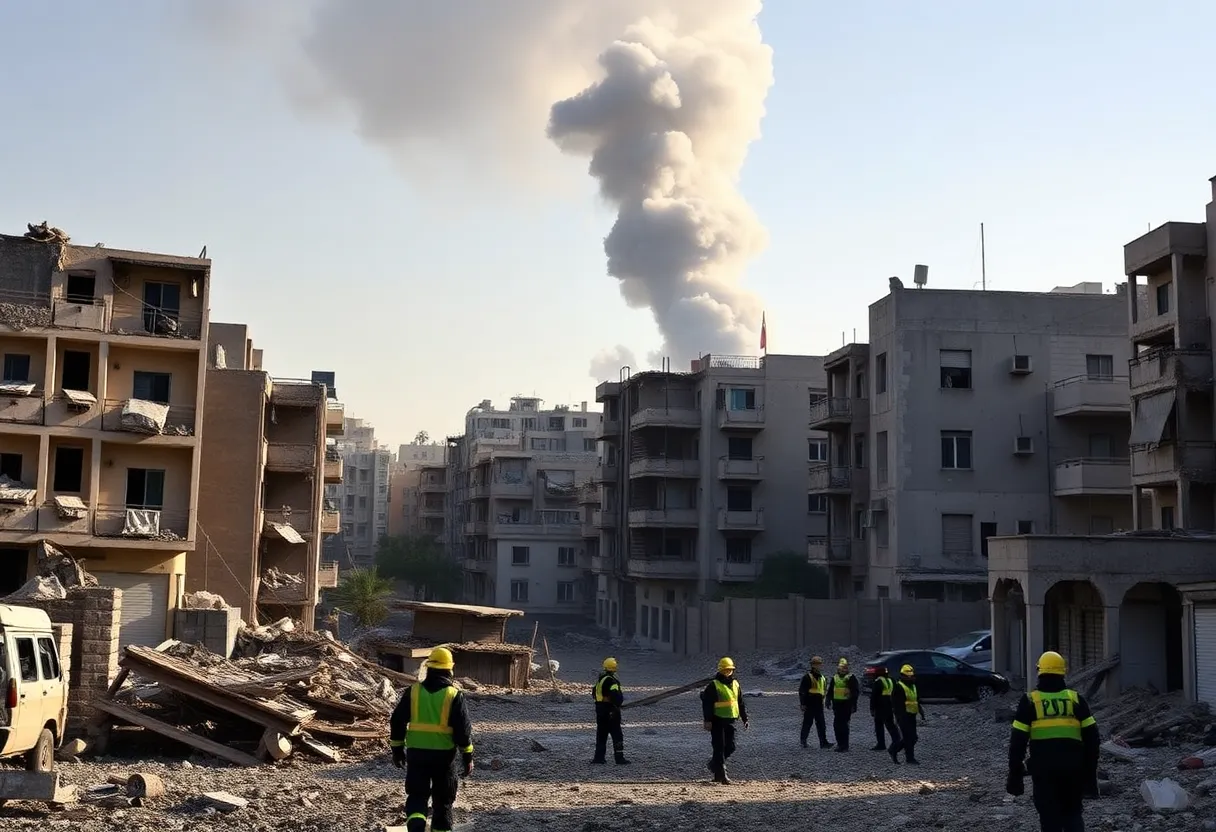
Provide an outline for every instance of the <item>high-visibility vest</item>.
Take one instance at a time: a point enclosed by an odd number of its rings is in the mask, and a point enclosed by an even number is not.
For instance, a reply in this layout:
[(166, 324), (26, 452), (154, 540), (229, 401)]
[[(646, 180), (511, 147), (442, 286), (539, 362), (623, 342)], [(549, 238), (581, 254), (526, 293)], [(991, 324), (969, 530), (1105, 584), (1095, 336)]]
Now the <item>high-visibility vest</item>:
[(833, 677), (833, 699), (839, 701), (847, 700), (851, 698), (851, 693), (849, 689), (849, 681), (851, 677), (848, 675), (842, 676), (838, 674)]
[(820, 676), (816, 677), (814, 674), (808, 673), (807, 675), (810, 681), (808, 693), (811, 695), (823, 695), (824, 693), (825, 682), (824, 677)]
[(905, 707), (906, 713), (915, 715), (919, 712), (918, 697), (917, 689), (915, 684), (908, 684), (900, 679), (899, 684), (903, 691), (905, 696)]
[(611, 702), (608, 692), (612, 690), (619, 690), (619, 682), (612, 674), (604, 674), (599, 680), (594, 688), (594, 696), (596, 704), (603, 703)]
[(724, 719), (736, 719), (740, 716), (739, 705), (739, 683), (734, 680), (727, 684), (715, 679), (714, 684), (717, 696), (713, 711), (715, 716)]
[(894, 687), (894, 683), (890, 678), (883, 676), (878, 676), (876, 681), (880, 687), (880, 695), (888, 697), (891, 696)]
[(454, 686), (448, 686), (432, 693), (424, 689), (421, 684), (416, 684), (411, 687), (410, 698), (410, 721), (407, 728), (406, 743), (409, 748), (432, 750), (451, 750), (456, 748), (450, 723), (451, 708), (458, 691)]
[(1082, 728), (1096, 723), (1091, 716), (1083, 722), (1075, 715), (1075, 709), (1079, 699), (1078, 694), (1072, 690), (1066, 689), (1058, 692), (1030, 691), (1029, 697), (1034, 707), (1035, 715), (1029, 727), (1015, 720), (1013, 727), (1030, 733), (1030, 741), (1054, 739), (1082, 741)]

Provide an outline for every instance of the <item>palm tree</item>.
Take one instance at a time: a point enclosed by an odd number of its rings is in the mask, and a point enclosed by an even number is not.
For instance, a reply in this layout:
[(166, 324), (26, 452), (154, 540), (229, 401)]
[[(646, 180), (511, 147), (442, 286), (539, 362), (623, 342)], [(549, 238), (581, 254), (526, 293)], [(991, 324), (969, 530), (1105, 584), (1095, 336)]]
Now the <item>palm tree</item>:
[(390, 579), (379, 575), (374, 567), (369, 570), (359, 569), (352, 570), (345, 575), (334, 592), (333, 599), (342, 610), (352, 615), (358, 627), (371, 627), (383, 623), (388, 617), (387, 599), (394, 594), (394, 584)]

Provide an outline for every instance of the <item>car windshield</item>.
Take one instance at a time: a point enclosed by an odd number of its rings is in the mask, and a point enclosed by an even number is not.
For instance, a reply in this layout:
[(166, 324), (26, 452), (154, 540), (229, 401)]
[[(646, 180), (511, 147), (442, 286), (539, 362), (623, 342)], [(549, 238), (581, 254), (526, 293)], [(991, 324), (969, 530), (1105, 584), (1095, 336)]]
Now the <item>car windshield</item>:
[(961, 648), (968, 647), (978, 641), (988, 633), (985, 631), (976, 631), (961, 635), (943, 644), (942, 647), (947, 648)]

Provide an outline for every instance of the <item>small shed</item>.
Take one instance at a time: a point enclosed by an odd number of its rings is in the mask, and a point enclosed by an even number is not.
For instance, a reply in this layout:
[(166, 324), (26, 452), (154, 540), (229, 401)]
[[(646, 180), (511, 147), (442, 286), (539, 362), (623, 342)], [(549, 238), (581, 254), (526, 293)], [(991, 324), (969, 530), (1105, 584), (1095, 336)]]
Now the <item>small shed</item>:
[(455, 664), (454, 676), (458, 679), (469, 679), (482, 684), (515, 689), (526, 689), (529, 685), (533, 651), (528, 646), (478, 642), (433, 644), (428, 640), (385, 634), (368, 634), (358, 640), (358, 649), (361, 654), (384, 667), (406, 674), (424, 674), (424, 662), (435, 646), (444, 646), (452, 651)]
[(483, 644), (506, 644), (506, 623), (509, 618), (524, 615), (523, 611), (509, 609), (435, 602), (410, 601), (400, 600), (393, 603), (394, 607), (412, 611), (414, 616), (412, 632), (414, 638), (437, 644), (466, 644), (475, 642)]

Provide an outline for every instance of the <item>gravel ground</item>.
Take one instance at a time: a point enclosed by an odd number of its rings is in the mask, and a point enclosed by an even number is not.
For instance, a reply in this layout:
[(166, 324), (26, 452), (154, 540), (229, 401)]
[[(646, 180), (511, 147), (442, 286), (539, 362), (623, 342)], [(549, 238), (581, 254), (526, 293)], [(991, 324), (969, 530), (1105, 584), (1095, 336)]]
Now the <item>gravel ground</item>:
[[(589, 767), (593, 734), (589, 689), (602, 656), (600, 650), (571, 642), (553, 648), (570, 702), (558, 701), (543, 681), (517, 703), (471, 702), (479, 757), (476, 775), (463, 785), (457, 807), (462, 827), (507, 832), (540, 829), (562, 832), (618, 831), (623, 828), (678, 830), (833, 828), (894, 828), (1031, 832), (1039, 827), (1028, 797), (1011, 799), (1003, 791), (1008, 724), (993, 722), (993, 705), (927, 704), (929, 720), (921, 734), (920, 767), (894, 766), (886, 755), (869, 751), (872, 731), (865, 709), (855, 717), (853, 752), (840, 754), (799, 747), (796, 683), (752, 672), (760, 657), (736, 657), (744, 691), (762, 694), (746, 699), (752, 726), (740, 734), (739, 749), (731, 765), (732, 787), (712, 786), (704, 766), (710, 751), (694, 693), (626, 714), (626, 741), (631, 767)], [(57, 828), (94, 832), (117, 829), (133, 832), (222, 829), (234, 832), (329, 832), (334, 829), (369, 832), (402, 822), (403, 780), (384, 752), (327, 767), (301, 758), (273, 768), (239, 769), (195, 757), (183, 761), (112, 758), (60, 765), (65, 782), (87, 787), (136, 769), (162, 775), (170, 793), (142, 807), (114, 809), (89, 805), (56, 814), (27, 803), (0, 809), (0, 829), (26, 830)], [(1216, 798), (1196, 797), (1188, 813), (1162, 817), (1148, 811), (1138, 793), (1142, 778), (1172, 776), (1192, 792), (1205, 773), (1175, 772), (1176, 761), (1191, 747), (1147, 751), (1141, 764), (1104, 761), (1117, 793), (1086, 804), (1089, 830), (1197, 832), (1216, 819)], [(635, 698), (712, 673), (714, 660), (676, 660), (618, 649), (623, 686)], [(197, 798), (206, 791), (227, 791), (251, 801), (248, 807), (226, 815), (206, 809)], [(829, 661), (838, 651), (822, 653)]]

